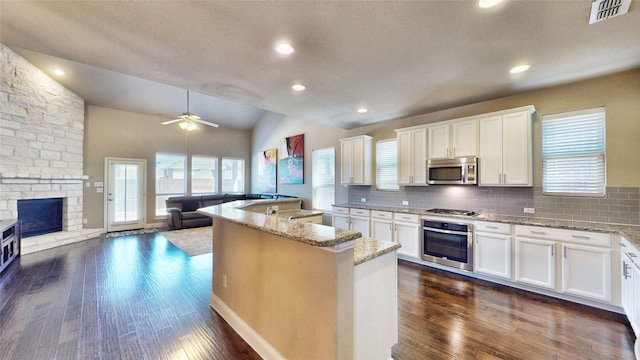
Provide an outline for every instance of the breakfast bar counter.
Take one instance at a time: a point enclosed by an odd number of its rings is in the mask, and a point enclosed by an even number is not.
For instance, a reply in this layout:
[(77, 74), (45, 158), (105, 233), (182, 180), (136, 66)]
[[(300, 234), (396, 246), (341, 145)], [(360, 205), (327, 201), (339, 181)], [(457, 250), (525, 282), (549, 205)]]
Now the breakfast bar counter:
[(262, 209), (277, 207), (285, 212), (276, 200), (257, 200), (253, 201), (237, 201), (199, 209), (199, 213), (213, 217), (213, 281), (210, 305), (219, 314), (265, 359), (391, 359), (391, 348), (397, 341), (397, 244), (362, 237), (360, 233), (302, 221), (286, 216), (268, 215)]

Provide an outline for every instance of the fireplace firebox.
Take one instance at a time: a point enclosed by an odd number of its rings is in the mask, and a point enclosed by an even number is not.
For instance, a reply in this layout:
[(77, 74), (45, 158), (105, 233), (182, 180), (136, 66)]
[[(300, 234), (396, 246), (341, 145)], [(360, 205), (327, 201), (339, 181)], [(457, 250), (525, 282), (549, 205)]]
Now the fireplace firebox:
[(18, 218), (22, 224), (22, 234), (23, 238), (61, 231), (63, 230), (63, 198), (45, 198), (43, 199), (25, 199), (17, 201), (18, 213)]

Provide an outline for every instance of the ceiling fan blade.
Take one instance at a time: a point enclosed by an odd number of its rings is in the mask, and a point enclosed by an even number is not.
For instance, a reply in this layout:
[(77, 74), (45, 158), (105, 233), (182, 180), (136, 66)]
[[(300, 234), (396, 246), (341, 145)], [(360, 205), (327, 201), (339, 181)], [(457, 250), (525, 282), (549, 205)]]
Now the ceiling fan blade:
[(165, 125), (170, 124), (184, 120), (180, 118), (178, 119), (177, 119), (166, 121), (161, 123), (161, 125)]
[(217, 124), (202, 120), (198, 118), (199, 119), (194, 119), (194, 121), (205, 125), (218, 128), (220, 126)]

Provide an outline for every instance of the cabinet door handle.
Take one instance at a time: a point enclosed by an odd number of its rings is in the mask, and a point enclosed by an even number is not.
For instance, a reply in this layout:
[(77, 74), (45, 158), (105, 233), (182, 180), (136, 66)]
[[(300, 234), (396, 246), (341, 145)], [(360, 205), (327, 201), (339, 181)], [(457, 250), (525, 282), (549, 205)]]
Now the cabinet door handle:
[(551, 245), (550, 249), (551, 247), (551, 256), (554, 256), (554, 245)]
[(632, 258), (636, 258), (637, 257), (635, 253), (627, 253), (628, 256)]
[(567, 256), (567, 248), (565, 247), (563, 247), (563, 257), (566, 258)]
[(572, 235), (572, 238), (577, 239), (589, 240), (591, 238), (588, 236), (582, 236), (576, 235)]
[(623, 259), (623, 275), (624, 279), (628, 279), (630, 274), (629, 272), (630, 268), (629, 264), (627, 264)]
[(449, 150), (447, 147), (446, 151), (446, 155), (448, 158), (449, 154)]
[(532, 234), (541, 235), (546, 235), (546, 232), (540, 231), (531, 231)]
[(496, 226), (486, 226), (486, 228), (493, 229), (498, 229), (498, 227)]

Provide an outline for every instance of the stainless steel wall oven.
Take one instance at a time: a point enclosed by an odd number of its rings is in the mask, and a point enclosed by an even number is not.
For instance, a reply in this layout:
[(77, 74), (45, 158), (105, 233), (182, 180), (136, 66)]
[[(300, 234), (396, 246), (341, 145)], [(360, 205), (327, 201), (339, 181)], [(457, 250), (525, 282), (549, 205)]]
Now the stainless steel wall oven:
[(455, 222), (450, 222), (450, 220), (434, 219), (423, 219), (422, 257), (423, 260), (464, 270), (473, 271), (473, 226), (471, 223)]

